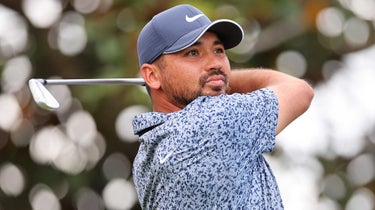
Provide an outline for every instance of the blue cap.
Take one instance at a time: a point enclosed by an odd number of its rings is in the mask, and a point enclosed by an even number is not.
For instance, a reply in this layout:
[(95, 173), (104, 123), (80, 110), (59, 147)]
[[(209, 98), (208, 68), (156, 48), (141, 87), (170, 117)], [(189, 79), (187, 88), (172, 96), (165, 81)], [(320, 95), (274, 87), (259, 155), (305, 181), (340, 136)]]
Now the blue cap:
[(137, 46), (139, 62), (140, 66), (145, 63), (153, 63), (160, 55), (177, 52), (187, 48), (193, 44), (207, 31), (211, 31), (217, 34), (219, 38), (223, 43), (225, 49), (233, 48), (241, 42), (243, 37), (243, 31), (240, 25), (232, 20), (222, 19), (212, 22), (206, 15), (196, 8), (190, 5), (183, 4), (173, 7), (154, 16), (143, 28), (138, 38)]

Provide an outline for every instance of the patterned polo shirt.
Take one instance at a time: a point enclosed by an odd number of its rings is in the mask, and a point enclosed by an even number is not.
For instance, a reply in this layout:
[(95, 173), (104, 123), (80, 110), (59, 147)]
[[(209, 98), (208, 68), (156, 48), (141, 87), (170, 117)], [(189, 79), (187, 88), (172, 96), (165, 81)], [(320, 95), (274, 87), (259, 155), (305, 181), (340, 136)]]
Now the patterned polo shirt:
[(200, 96), (182, 110), (168, 114), (155, 112), (145, 113), (136, 116), (133, 121), (133, 126), (135, 134), (139, 135), (140, 147), (133, 165), (134, 182), (142, 209), (257, 209), (261, 210), (270, 209), (283, 209), (282, 201), (274, 175), (262, 154), (273, 150), (275, 142), (278, 107), (277, 98), (270, 89), (262, 89), (246, 94), (238, 94), (214, 96)]

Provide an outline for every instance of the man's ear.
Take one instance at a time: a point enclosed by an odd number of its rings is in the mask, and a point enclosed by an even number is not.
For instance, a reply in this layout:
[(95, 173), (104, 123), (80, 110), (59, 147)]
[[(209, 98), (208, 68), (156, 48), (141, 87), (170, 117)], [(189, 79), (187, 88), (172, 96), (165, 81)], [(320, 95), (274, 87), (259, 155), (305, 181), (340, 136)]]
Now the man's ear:
[(147, 85), (152, 89), (159, 89), (160, 87), (160, 76), (158, 70), (155, 65), (149, 64), (143, 64), (141, 67), (141, 73)]

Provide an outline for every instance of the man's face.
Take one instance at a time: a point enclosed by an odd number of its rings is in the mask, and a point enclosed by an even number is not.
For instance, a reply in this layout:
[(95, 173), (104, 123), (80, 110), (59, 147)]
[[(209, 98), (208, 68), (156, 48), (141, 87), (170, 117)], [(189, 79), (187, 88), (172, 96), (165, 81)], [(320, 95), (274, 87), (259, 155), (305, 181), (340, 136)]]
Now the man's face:
[(162, 89), (169, 101), (180, 107), (184, 107), (199, 96), (206, 95), (213, 96), (222, 94), (228, 92), (229, 85), (228, 87), (230, 67), (229, 61), (225, 53), (223, 44), (218, 38), (216, 34), (207, 31), (196, 43), (186, 49), (183, 50), (176, 53), (163, 55), (155, 62), (160, 70), (161, 84)]

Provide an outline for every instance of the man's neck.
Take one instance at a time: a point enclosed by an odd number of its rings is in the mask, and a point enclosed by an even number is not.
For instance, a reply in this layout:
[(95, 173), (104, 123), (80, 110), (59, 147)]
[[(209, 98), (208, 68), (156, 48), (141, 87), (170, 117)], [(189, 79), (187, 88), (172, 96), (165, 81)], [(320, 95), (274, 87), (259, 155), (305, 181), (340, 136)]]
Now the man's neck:
[(152, 105), (153, 111), (156, 112), (169, 113), (178, 111), (184, 108), (185, 107), (181, 107), (173, 103), (163, 94), (161, 94), (155, 93), (151, 95)]

